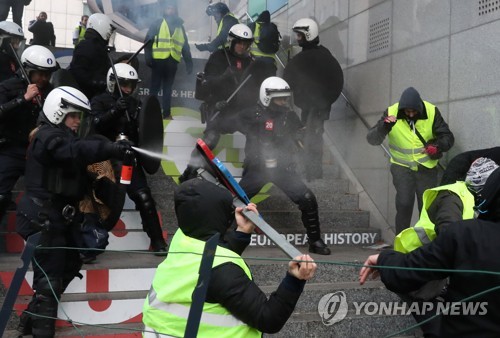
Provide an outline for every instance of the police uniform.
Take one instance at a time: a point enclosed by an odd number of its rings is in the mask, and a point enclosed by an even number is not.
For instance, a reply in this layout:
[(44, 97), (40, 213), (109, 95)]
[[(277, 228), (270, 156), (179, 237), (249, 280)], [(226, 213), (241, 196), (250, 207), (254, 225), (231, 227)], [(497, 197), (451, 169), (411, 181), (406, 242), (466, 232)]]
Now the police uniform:
[[(16, 221), (16, 231), (25, 239), (42, 229), (42, 233), (39, 245), (43, 247), (74, 247), (79, 228), (77, 206), (87, 188), (86, 166), (109, 158), (114, 152), (107, 146), (111, 142), (99, 140), (80, 140), (65, 126), (57, 127), (43, 121), (28, 148), (25, 183), (25, 192), (18, 205)], [(33, 265), (34, 274), (33, 281), (34, 296), (28, 307), (28, 311), (39, 315), (53, 318), (57, 316), (58, 299), (75, 276), (80, 276), (81, 261), (77, 250), (52, 249), (48, 250), (36, 250)], [(34, 336), (49, 337), (54, 336), (55, 320), (37, 316), (30, 317), (27, 313), (22, 313), (20, 326), (27, 335), (32, 328)]]
[[(105, 136), (112, 141), (115, 141), (120, 134), (125, 134), (134, 144), (138, 144), (138, 119), (140, 108), (140, 102), (131, 96), (126, 97), (129, 103), (129, 113), (130, 121), (128, 121), (124, 111), (116, 111), (115, 106), (116, 101), (119, 97), (106, 92), (93, 98), (91, 102), (92, 114), (94, 114), (93, 124), (96, 132)], [(126, 186), (126, 190), (129, 197), (135, 202), (136, 206), (140, 213), (144, 230), (150, 238), (152, 247), (154, 251), (165, 251), (166, 244), (163, 238), (162, 231), (155, 203), (150, 190), (144, 170), (141, 165), (139, 157), (136, 164), (133, 169), (131, 184)], [(116, 169), (121, 167), (121, 162), (113, 161), (113, 165)], [(121, 169), (117, 169), (114, 174), (119, 174)]]
[(312, 191), (304, 184), (300, 176), (295, 169), (294, 153), (293, 149), (297, 149), (297, 142), (303, 138), (303, 126), (296, 114), (290, 110), (280, 111), (269, 108), (264, 108), (259, 104), (256, 108), (242, 112), (242, 122), (239, 129), (246, 137), (244, 169), (240, 185), (250, 198), (256, 195), (266, 183), (272, 182), (279, 188), (298, 206), (302, 213), (302, 220), (308, 236), (311, 252), (316, 252), (329, 255), (330, 251), (324, 244), (320, 235), (320, 225), (316, 198)]
[[(24, 175), (26, 159), (26, 150), (29, 140), (29, 134), (36, 125), (41, 109), (38, 105), (35, 100), (29, 102), (25, 101), (24, 97), (27, 85), (25, 81), (16, 77), (0, 83), (0, 219), (4, 216), (11, 199), (11, 192), (20, 176)], [(42, 103), (52, 88), (49, 84), (48, 87), (40, 90)]]
[(107, 41), (102, 38), (99, 33), (92, 29), (87, 29), (85, 33), (85, 39), (75, 47), (72, 60), (69, 66), (70, 71), (82, 92), (90, 99), (94, 96), (104, 92), (106, 87), (106, 75), (110, 66), (107, 48)]

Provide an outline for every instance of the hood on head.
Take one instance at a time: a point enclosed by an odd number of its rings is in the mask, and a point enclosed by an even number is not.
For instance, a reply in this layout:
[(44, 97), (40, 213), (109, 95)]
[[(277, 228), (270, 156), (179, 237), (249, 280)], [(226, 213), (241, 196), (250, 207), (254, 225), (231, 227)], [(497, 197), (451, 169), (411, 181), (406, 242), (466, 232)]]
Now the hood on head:
[(174, 193), (175, 210), (179, 228), (188, 236), (203, 241), (207, 240), (216, 233), (220, 233), (222, 237), (234, 219), (233, 197), (229, 191), (203, 179), (194, 178), (181, 184)]
[(265, 10), (259, 15), (256, 21), (258, 22), (269, 23), (271, 18), (270, 12), (267, 10)]
[(404, 90), (399, 101), (399, 105), (398, 108), (400, 113), (405, 109), (412, 109), (417, 111), (418, 115), (422, 115), (423, 111), (423, 103), (419, 93), (415, 88), (411, 87)]

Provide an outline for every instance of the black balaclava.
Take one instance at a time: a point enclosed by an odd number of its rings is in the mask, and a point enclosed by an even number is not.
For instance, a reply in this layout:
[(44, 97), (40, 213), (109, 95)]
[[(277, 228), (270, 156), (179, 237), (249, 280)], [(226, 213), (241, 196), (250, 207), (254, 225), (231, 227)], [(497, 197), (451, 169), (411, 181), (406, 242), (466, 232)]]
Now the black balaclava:
[(413, 119), (417, 119), (417, 118), (422, 116), (423, 110), (423, 103), (419, 93), (414, 87), (410, 87), (404, 90), (399, 101), (398, 111), (399, 109), (398, 118), (408, 118), (403, 111), (405, 109), (412, 109), (418, 112)]
[(179, 227), (185, 235), (200, 240), (205, 241), (218, 232), (223, 236), (234, 219), (233, 197), (229, 191), (203, 179), (195, 178), (182, 183), (175, 191), (174, 196), (175, 210)]

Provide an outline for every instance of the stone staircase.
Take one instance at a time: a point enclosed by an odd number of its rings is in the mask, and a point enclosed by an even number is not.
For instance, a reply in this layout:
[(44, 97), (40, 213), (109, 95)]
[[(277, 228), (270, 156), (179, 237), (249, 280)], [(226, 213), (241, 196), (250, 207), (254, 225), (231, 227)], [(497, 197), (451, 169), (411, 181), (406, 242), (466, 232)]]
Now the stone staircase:
[[(369, 227), (369, 213), (358, 209), (358, 195), (349, 194), (349, 182), (340, 179), (339, 167), (335, 165), (330, 153), (325, 151), (324, 178), (308, 184), (318, 199), (323, 237), (332, 250), (332, 256), (313, 255), (319, 266), (317, 275), (308, 283), (293, 315), (280, 333), (266, 336), (287, 337), (381, 337), (397, 332), (414, 324), (412, 317), (357, 313), (353, 302), (365, 302), (398, 301), (397, 296), (386, 290), (380, 281), (369, 282), (361, 287), (357, 281), (359, 267), (351, 267), (349, 263), (362, 264), (367, 256), (376, 252), (365, 248), (380, 240), (380, 231)], [(63, 320), (58, 321), (57, 337), (141, 337), (141, 315), (142, 305), (151, 283), (156, 266), (164, 259), (147, 252), (149, 241), (142, 231), (138, 214), (129, 200), (120, 220), (110, 236), (110, 244), (107, 252), (99, 256), (96, 263), (84, 265), (82, 272), (84, 279), (74, 280), (62, 297), (58, 317), (62, 319), (70, 318), (75, 327)], [(196, 139), (203, 128), (196, 119), (182, 118), (174, 111), (174, 121), (165, 121), (166, 135), (164, 153), (173, 158), (171, 162), (162, 162), (162, 170), (148, 178), (163, 221), (163, 228), (168, 240), (177, 228), (173, 205), (173, 191), (179, 173), (184, 169)], [(298, 209), (284, 194), (274, 187), (267, 185), (255, 199), (265, 220), (283, 234), (302, 251), (307, 252), (306, 240)], [(256, 281), (267, 294), (274, 291), (286, 272), (288, 260), (284, 254), (260, 235), (253, 235), (251, 245), (244, 253)], [(19, 251), (23, 244), (14, 232), (12, 225), (14, 218), (11, 214), (0, 228), (0, 301), (4, 295), (13, 273), (19, 264)], [(228, 164), (232, 173), (238, 178), (241, 174), (242, 148), (244, 144), (243, 135), (224, 136), (221, 145), (215, 152), (220, 159)], [(347, 306), (347, 315), (341, 321), (329, 326), (323, 324), (318, 308), (323, 296), (341, 291)], [(16, 337), (17, 316), (26, 306), (33, 292), (30, 287), (33, 273), (29, 270), (17, 300), (12, 318), (4, 337)]]

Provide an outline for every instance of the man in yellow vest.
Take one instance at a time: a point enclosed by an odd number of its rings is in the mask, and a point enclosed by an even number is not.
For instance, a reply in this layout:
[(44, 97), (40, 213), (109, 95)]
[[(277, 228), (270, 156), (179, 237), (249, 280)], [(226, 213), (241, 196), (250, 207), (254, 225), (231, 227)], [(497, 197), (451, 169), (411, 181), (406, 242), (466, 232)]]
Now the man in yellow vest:
[(215, 21), (217, 25), (217, 35), (211, 42), (203, 44), (195, 44), (196, 48), (200, 51), (208, 51), (211, 53), (219, 49), (227, 48), (227, 40), (230, 28), (235, 25), (239, 23), (239, 21), (229, 10), (228, 6), (225, 3), (220, 2), (209, 5), (206, 10), (206, 14), (209, 16), (213, 16)]
[(266, 10), (260, 14), (256, 20), (248, 25), (253, 33), (254, 40), (251, 46), (251, 53), (257, 61), (258, 60), (271, 64), (274, 70), (273, 76), (275, 76), (277, 71), (275, 55), (279, 49), (281, 41), (281, 36), (275, 24), (271, 22), (270, 12)]
[(83, 15), (77, 27), (76, 26), (73, 32), (73, 34), (72, 41), (73, 39), (73, 45), (76, 46), (79, 42), (83, 40), (85, 35), (87, 23), (89, 16), (87, 15)]
[[(404, 230), (396, 236), (394, 243), (394, 250), (403, 253), (409, 253), (422, 246), (428, 244), (455, 222), (475, 218), (476, 202), (489, 176), (499, 167), (493, 160), (481, 157), (472, 163), (466, 175), (465, 181), (457, 181), (453, 183), (426, 190), (423, 196), (423, 209), (418, 222), (414, 226)], [(411, 292), (407, 295), (400, 295), (404, 300), (421, 302), (426, 301), (435, 302), (435, 298), (442, 294), (448, 279), (441, 279), (428, 282), (419, 289)], [(425, 337), (439, 337), (440, 319), (434, 319), (420, 325)], [(431, 313), (425, 316), (413, 314), (415, 319), (419, 324), (436, 313)]]
[[(174, 194), (175, 210), (179, 227), (171, 242), (167, 258), (158, 267), (143, 308), (143, 320), (145, 327), (143, 337), (158, 337), (163, 335), (179, 337), (183, 337), (192, 300), (192, 294), (197, 284), (201, 257), (206, 241), (219, 232), (221, 236), (216, 252), (197, 337), (261, 337), (263, 333), (276, 333), (281, 329), (293, 312), (306, 281), (314, 276), (316, 265), (309, 255), (302, 255), (294, 258), (303, 262), (289, 261), (288, 271), (277, 290), (268, 297), (254, 282), (248, 266), (240, 256), (248, 244), (255, 225), (243, 217), (241, 208), (234, 209), (232, 205), (233, 197), (227, 190), (200, 178), (195, 178), (182, 183)], [(235, 231), (226, 232), (235, 219), (237, 227)], [(257, 213), (256, 205), (251, 204), (246, 208)]]
[(438, 159), (454, 145), (454, 137), (438, 108), (429, 102), (422, 100), (417, 90), (410, 86), (402, 94), (399, 102), (388, 107), (376, 125), (369, 130), (367, 137), (368, 142), (373, 145), (380, 145), (388, 134), (389, 140), (389, 146), (391, 157), (391, 172), (396, 192), (396, 216), (395, 225), (397, 234), (410, 226), (416, 194), (419, 212), (422, 212), (422, 196), (425, 190), (438, 186)]
[(145, 46), (145, 56), (146, 64), (152, 69), (151, 84), (151, 95), (157, 95), (161, 88), (162, 96), (162, 105), (163, 117), (166, 119), (172, 119), (171, 114), (171, 98), (172, 88), (178, 66), (183, 56), (186, 66), (186, 70), (187, 74), (191, 74), (193, 69), (193, 63), (188, 41), (183, 24), (183, 20), (178, 17), (176, 0), (162, 0), (158, 3), (164, 8), (164, 17), (154, 22), (149, 29), (145, 41), (152, 41)]
[[(382, 281), (388, 289), (399, 294), (407, 294), (422, 287), (426, 283), (450, 277), (447, 292), (443, 295), (444, 307), (437, 307), (427, 302), (423, 307), (413, 303), (408, 305), (406, 309), (413, 308), (412, 312), (424, 315), (436, 310), (445, 315), (439, 317), (441, 327), (437, 337), (498, 337), (500, 333), (500, 323), (498, 319), (500, 308), (500, 291), (494, 289), (498, 286), (499, 276), (480, 272), (498, 271), (498, 264), (500, 233), (500, 171), (497, 167), (487, 179), (482, 189), (477, 195), (478, 218), (455, 222), (439, 234), (435, 240), (406, 254), (391, 250), (384, 250), (379, 254), (369, 256), (359, 274), (360, 284), (364, 284), (369, 277), (380, 275)], [(477, 308), (481, 303), (483, 307), (480, 312)], [(438, 310), (448, 307), (449, 312)], [(470, 273), (474, 269), (478, 273)], [(476, 310), (469, 311), (473, 306)], [(458, 304), (458, 309), (453, 309)]]

